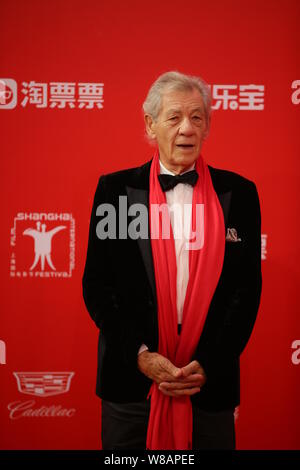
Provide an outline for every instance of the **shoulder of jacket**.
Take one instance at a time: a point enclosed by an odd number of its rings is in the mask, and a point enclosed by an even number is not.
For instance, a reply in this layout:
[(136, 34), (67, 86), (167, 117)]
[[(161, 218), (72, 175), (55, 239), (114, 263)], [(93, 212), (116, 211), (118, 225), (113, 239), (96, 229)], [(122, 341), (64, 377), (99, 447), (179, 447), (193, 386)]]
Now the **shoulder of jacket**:
[(133, 167), (125, 169), (119, 170), (109, 173), (102, 174), (99, 178), (99, 183), (101, 182), (106, 185), (110, 186), (129, 185), (149, 166), (150, 168), (150, 162), (146, 162), (146, 163), (140, 166)]
[(217, 168), (208, 165), (212, 179), (214, 184), (218, 185), (218, 187), (223, 186), (224, 189), (232, 190), (233, 189), (244, 188), (242, 189), (252, 188), (252, 189), (256, 188), (254, 181), (234, 171)]

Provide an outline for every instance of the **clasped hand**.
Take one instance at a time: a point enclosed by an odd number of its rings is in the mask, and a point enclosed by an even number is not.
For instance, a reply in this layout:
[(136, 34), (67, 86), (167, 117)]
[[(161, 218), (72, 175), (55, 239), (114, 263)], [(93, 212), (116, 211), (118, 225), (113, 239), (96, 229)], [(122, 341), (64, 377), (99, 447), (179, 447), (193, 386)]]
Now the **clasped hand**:
[(138, 368), (143, 373), (158, 384), (160, 391), (166, 395), (176, 397), (184, 395), (193, 395), (199, 392), (206, 381), (206, 376), (204, 370), (198, 361), (194, 360), (185, 366), (181, 368), (176, 367), (170, 360), (158, 353), (152, 353), (147, 350), (138, 355)]

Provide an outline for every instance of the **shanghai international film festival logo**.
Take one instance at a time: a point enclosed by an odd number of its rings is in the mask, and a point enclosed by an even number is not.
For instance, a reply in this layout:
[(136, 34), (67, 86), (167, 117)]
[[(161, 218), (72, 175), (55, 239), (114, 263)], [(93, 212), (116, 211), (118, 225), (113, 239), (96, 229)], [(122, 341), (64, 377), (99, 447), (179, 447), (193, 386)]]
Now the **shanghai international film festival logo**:
[(10, 231), (10, 245), (11, 249), (10, 258), (10, 277), (41, 277), (45, 278), (54, 277), (68, 278), (72, 276), (72, 272), (75, 266), (75, 221), (71, 213), (18, 213), (14, 220), (14, 224)]
[[(19, 393), (32, 396), (37, 399), (41, 398), (45, 398), (68, 393), (70, 389), (71, 382), (74, 372), (14, 372), (13, 375), (15, 376)], [(9, 415), (10, 419), (15, 420), (28, 417), (47, 418), (65, 417), (69, 418), (73, 417), (76, 411), (74, 408), (65, 408), (59, 404), (49, 404), (49, 402), (38, 404), (35, 399), (30, 399), (26, 401), (18, 400), (8, 404)]]

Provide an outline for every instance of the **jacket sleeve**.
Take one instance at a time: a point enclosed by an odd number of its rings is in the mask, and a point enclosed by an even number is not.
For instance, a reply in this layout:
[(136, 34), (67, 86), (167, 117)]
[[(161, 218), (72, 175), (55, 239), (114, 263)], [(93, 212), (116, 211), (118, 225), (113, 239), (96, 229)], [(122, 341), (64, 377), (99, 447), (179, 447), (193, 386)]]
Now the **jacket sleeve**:
[(207, 335), (206, 339), (200, 340), (195, 354), (193, 358), (198, 360), (205, 370), (208, 377), (224, 367), (230, 361), (238, 359), (246, 346), (252, 332), (259, 308), (262, 285), (261, 262), (261, 216), (259, 199), (256, 187), (253, 182), (248, 181), (247, 192), (240, 195), (239, 208), (239, 215), (242, 221), (244, 246), (242, 258), (240, 262), (240, 268), (233, 284), (227, 280), (224, 305), (218, 305), (218, 309), (222, 309), (222, 314), (218, 317), (221, 321), (215, 322), (214, 334)]
[(94, 198), (90, 221), (88, 244), (85, 267), (82, 281), (83, 295), (86, 307), (91, 317), (94, 321), (98, 328), (102, 328), (106, 321), (114, 317), (118, 311), (118, 303), (114, 287), (113, 276), (110, 267), (108, 245), (110, 240), (106, 239), (101, 240), (97, 237), (96, 230), (97, 224), (102, 218), (96, 215), (97, 207), (101, 204), (106, 202), (106, 181), (105, 176), (101, 176), (98, 183)]

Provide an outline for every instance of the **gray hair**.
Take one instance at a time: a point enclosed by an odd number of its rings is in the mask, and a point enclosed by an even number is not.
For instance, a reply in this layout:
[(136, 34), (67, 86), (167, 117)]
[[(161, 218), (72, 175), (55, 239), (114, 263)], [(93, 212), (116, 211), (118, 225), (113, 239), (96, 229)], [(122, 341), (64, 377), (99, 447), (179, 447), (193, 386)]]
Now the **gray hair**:
[(203, 99), (205, 116), (207, 125), (207, 129), (209, 129), (211, 112), (211, 95), (210, 88), (206, 82), (200, 77), (186, 75), (176, 71), (170, 71), (159, 76), (157, 80), (153, 83), (143, 104), (144, 113), (150, 115), (155, 120), (156, 120), (161, 109), (161, 104), (163, 93), (167, 91), (177, 90), (180, 91), (191, 91), (195, 89), (198, 90)]

